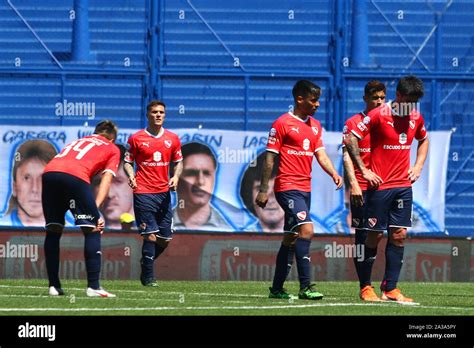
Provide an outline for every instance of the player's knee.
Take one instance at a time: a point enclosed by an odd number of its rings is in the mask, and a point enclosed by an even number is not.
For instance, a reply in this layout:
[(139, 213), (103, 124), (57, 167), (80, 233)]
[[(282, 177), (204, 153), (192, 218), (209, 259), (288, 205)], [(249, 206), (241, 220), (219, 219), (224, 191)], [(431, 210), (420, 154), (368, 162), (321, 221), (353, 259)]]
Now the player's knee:
[(46, 229), (47, 232), (56, 233), (62, 233), (63, 231), (63, 226), (59, 225), (52, 224), (47, 226)]
[(299, 226), (299, 237), (302, 238), (307, 239), (311, 239), (314, 233), (313, 226), (313, 224), (311, 223), (306, 223)]
[(296, 233), (285, 233), (284, 235), (282, 244), (286, 246), (290, 246), (295, 244), (297, 237), (298, 239), (298, 234)]
[(91, 227), (87, 227), (83, 226), (82, 225), (81, 230), (83, 233), (84, 234), (100, 232), (101, 231), (97, 228)]
[(156, 244), (158, 244), (161, 248), (166, 249), (168, 246), (170, 242), (170, 240), (163, 239), (161, 238), (157, 238), (156, 240)]
[(391, 229), (390, 232), (389, 241), (396, 246), (401, 247), (403, 247), (405, 239), (406, 239), (407, 231), (405, 228), (394, 228), (396, 229)]
[(156, 242), (157, 240), (157, 238), (155, 234), (151, 233), (150, 234), (146, 234), (142, 235), (143, 239), (146, 241), (152, 242)]
[(365, 241), (366, 246), (373, 249), (377, 247), (383, 236), (383, 233), (381, 232), (368, 232), (367, 234), (366, 243)]

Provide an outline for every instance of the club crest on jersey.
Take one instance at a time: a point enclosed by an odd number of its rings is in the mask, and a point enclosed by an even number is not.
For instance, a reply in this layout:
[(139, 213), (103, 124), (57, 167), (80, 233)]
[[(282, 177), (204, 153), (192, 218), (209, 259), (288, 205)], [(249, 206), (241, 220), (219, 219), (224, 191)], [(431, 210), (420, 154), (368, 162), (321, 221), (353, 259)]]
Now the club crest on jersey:
[(370, 218), (369, 217), (368, 222), (369, 227), (373, 227), (375, 226), (377, 222), (377, 218)]
[(407, 137), (406, 133), (401, 133), (399, 136), (399, 143), (401, 144), (405, 144), (407, 141)]
[(317, 135), (318, 135), (319, 131), (317, 127), (311, 127), (314, 134)]
[(304, 139), (303, 144), (303, 149), (307, 151), (308, 149), (309, 151), (310, 145), (310, 140), (308, 139)]
[(296, 214), (298, 219), (302, 221), (304, 221), (305, 220), (307, 215), (306, 212), (307, 211), (301, 211)]
[(415, 121), (414, 120), (410, 120), (409, 123), (411, 129), (414, 129), (415, 127)]
[(167, 148), (170, 148), (172, 144), (172, 141), (170, 140), (165, 140), (164, 143)]

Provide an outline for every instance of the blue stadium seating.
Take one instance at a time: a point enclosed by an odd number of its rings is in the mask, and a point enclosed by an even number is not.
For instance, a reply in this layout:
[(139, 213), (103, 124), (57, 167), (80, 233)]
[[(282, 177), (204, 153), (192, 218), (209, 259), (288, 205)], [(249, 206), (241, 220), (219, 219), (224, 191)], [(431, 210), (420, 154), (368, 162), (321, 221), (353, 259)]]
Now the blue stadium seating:
[[(346, 117), (361, 110), (363, 85), (375, 75), (388, 85), (388, 96), (394, 96), (395, 81), (402, 74), (416, 73), (425, 81), (426, 96), (421, 103), (428, 129), (457, 129), (453, 135), (449, 162), (446, 223), (449, 235), (473, 235), (474, 189), (474, 71), (474, 2), (470, 0), (438, 1), (415, 0), (411, 1), (367, 0), (370, 62), (369, 67), (357, 68), (351, 62), (352, 13), (350, 1), (245, 0), (231, 1), (203, 0), (89, 0), (89, 16), (91, 60), (71, 61), (73, 26), (71, 15), (74, 0), (10, 0), (65, 68), (61, 70), (5, 0), (0, 6), (0, 123), (30, 125), (78, 125), (88, 121), (86, 117), (57, 117), (54, 106), (62, 100), (95, 102), (97, 118), (112, 117), (122, 127), (140, 128), (144, 123), (144, 106), (149, 98), (158, 97), (166, 101), (171, 115), (168, 122), (171, 127), (198, 127), (228, 129), (267, 130), (273, 119), (292, 105), (291, 86), (297, 78), (310, 78), (323, 87), (322, 103), (318, 115), (327, 130), (339, 130)], [(436, 58), (436, 12), (441, 13), (441, 55)], [(155, 4), (159, 5), (157, 28), (152, 28), (150, 8)], [(335, 61), (338, 48), (343, 57), (349, 57), (349, 67)], [(152, 52), (149, 42), (153, 36), (157, 41), (156, 51)], [(336, 31), (338, 14), (342, 20), (340, 30)], [(439, 114), (435, 114), (434, 100), (439, 102)], [(453, 79), (453, 73), (464, 78), (460, 80)], [(439, 91), (434, 89), (431, 81), (436, 81)], [(21, 66), (15, 66), (17, 57), (21, 59)]]

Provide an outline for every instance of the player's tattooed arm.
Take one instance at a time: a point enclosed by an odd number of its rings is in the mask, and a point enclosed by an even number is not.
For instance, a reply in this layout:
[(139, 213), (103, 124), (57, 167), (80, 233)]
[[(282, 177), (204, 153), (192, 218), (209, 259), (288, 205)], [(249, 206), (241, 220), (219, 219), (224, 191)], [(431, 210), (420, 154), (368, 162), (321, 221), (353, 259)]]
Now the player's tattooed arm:
[(426, 138), (418, 142), (417, 154), (416, 159), (414, 166), (409, 169), (408, 173), (410, 181), (413, 183), (418, 180), (421, 174), (427, 155), (429, 147), (429, 142), (428, 138)]
[(324, 149), (319, 149), (315, 154), (315, 156), (318, 162), (321, 167), (333, 180), (337, 187), (337, 190), (341, 188), (343, 184), (343, 180), (342, 178), (337, 172), (332, 162)]
[(129, 179), (129, 183), (128, 183), (131, 188), (134, 189), (137, 187), (133, 165), (131, 163), (125, 162), (124, 163), (123, 167), (126, 174)]
[(360, 149), (358, 143), (358, 139), (352, 134), (350, 134), (345, 138), (344, 143), (352, 161), (361, 171), (363, 178), (368, 181), (369, 185), (373, 187), (377, 187), (383, 182), (381, 178), (370, 170), (366, 168), (360, 156)]
[(170, 179), (169, 184), (170, 189), (174, 191), (175, 190), (176, 190), (179, 180), (180, 177), (183, 170), (183, 161), (182, 161), (175, 163), (173, 170), (173, 175)]
[(351, 159), (346, 147), (343, 147), (343, 155), (344, 175), (346, 180), (349, 184), (350, 188), (350, 199), (353, 205), (358, 206), (362, 206), (364, 203), (362, 191), (356, 178), (355, 173), (354, 167)]
[(268, 201), (268, 197), (269, 181), (273, 170), (275, 159), (277, 155), (275, 152), (267, 151), (265, 157), (265, 158), (259, 191), (255, 201), (257, 205), (263, 208), (265, 207)]

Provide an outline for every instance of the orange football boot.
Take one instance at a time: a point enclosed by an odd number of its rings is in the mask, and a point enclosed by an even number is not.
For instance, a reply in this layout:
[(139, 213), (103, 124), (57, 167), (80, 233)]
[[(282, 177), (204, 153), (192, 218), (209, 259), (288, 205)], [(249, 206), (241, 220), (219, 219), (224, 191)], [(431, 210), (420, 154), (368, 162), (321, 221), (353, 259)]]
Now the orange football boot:
[(387, 301), (407, 302), (413, 302), (413, 299), (408, 297), (404, 296), (398, 288), (396, 288), (390, 291), (383, 291), (382, 294), (382, 300)]
[(370, 285), (368, 285), (366, 286), (360, 290), (360, 299), (364, 301), (371, 302), (378, 302), (382, 300), (377, 296), (377, 295), (374, 290), (374, 287)]

